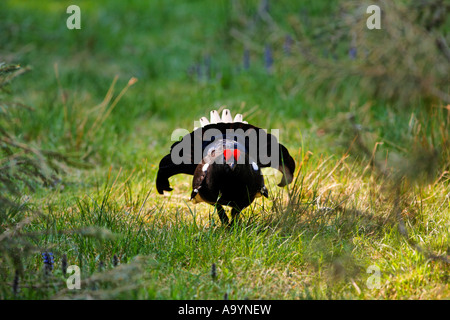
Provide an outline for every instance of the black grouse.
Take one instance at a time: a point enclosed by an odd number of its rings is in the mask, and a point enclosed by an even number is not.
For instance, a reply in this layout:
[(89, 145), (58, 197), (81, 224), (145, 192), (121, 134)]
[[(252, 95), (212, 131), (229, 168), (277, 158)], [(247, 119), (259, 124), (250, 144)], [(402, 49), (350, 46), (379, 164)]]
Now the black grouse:
[(280, 170), (283, 174), (282, 181), (277, 185), (282, 187), (292, 182), (295, 168), (295, 162), (285, 147), (277, 141), (276, 137), (262, 129), (243, 121), (241, 114), (237, 114), (233, 119), (229, 110), (224, 109), (221, 117), (216, 110), (211, 111), (210, 120), (205, 117), (201, 117), (199, 126), (172, 145), (170, 154), (166, 155), (160, 162), (156, 180), (156, 185), (158, 193), (172, 190), (168, 180), (171, 176), (182, 173), (193, 175), (191, 200), (197, 203), (202, 201), (216, 206), (219, 217), (223, 224), (230, 224), (223, 205), (232, 207), (231, 213), (232, 223), (242, 210), (251, 204), (256, 197), (264, 196), (268, 197), (261, 168), (270, 167)]

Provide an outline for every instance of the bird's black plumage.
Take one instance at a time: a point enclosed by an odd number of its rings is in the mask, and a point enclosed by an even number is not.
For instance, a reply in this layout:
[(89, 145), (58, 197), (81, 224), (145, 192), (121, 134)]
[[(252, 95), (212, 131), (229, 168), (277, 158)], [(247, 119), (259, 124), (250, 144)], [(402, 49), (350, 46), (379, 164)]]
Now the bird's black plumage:
[(261, 168), (270, 167), (280, 170), (283, 174), (282, 180), (278, 185), (282, 187), (292, 182), (295, 168), (295, 162), (285, 147), (277, 141), (276, 137), (268, 133), (264, 130), (242, 121), (242, 116), (238, 115), (232, 121), (230, 111), (225, 108), (221, 119), (216, 111), (211, 111), (211, 124), (205, 117), (200, 120), (202, 127), (197, 128), (172, 145), (170, 154), (166, 155), (160, 162), (156, 182), (157, 191), (161, 194), (165, 191), (172, 191), (168, 180), (171, 176), (182, 173), (193, 175), (192, 191), (191, 198), (194, 202), (205, 202), (217, 206), (218, 213), (222, 223), (228, 224), (228, 218), (223, 209), (223, 205), (232, 207), (231, 215), (233, 220), (241, 211), (252, 203), (255, 198), (262, 195), (267, 197), (268, 193), (264, 183), (264, 178), (261, 172)]

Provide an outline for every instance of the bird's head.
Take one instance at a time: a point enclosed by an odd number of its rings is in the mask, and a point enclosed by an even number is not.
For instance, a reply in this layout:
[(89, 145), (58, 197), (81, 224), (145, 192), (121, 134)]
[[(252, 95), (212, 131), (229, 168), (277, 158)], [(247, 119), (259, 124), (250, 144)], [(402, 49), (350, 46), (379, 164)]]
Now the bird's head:
[(248, 155), (246, 154), (245, 147), (234, 141), (224, 139), (212, 144), (207, 152), (207, 156), (203, 160), (208, 163), (213, 163), (221, 167), (228, 172), (235, 170), (238, 164), (243, 164), (248, 163)]

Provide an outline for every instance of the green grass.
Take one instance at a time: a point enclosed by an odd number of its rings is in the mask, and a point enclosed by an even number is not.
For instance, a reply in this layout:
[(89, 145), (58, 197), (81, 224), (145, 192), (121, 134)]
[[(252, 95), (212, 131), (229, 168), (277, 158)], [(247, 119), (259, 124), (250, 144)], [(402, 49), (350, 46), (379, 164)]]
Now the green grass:
[[(424, 146), (439, 145), (448, 137), (448, 110), (436, 107), (429, 118), (423, 100), (407, 109), (399, 109), (395, 104), (370, 97), (356, 80), (346, 82), (329, 95), (325, 88), (310, 92), (308, 81), (282, 54), (282, 44), (274, 48), (274, 72), (265, 71), (263, 55), (264, 42), (276, 44), (286, 35), (278, 34), (256, 19), (252, 28), (226, 0), (214, 6), (205, 1), (78, 1), (82, 11), (82, 30), (67, 30), (65, 10), (71, 1), (10, 1), (0, 10), (0, 60), (31, 67), (31, 71), (14, 80), (9, 87), (14, 100), (31, 107), (11, 110), (14, 120), (8, 123), (8, 129), (22, 141), (81, 158), (90, 168), (67, 168), (60, 181), (49, 187), (38, 186), (35, 192), (22, 188), (22, 196), (16, 199), (26, 210), (4, 213), (0, 226), (4, 235), (23, 219), (31, 219), (17, 230), (17, 255), (23, 264), (19, 279), (19, 293), (13, 295), (14, 272), (4, 268), (19, 265), (6, 257), (0, 257), (1, 269), (7, 276), (0, 285), (2, 299), (90, 298), (105, 299), (223, 299), (225, 294), (231, 299), (441, 299), (450, 297), (448, 263), (431, 257), (429, 253), (448, 258), (450, 218), (448, 159), (440, 162), (438, 173), (425, 183), (406, 179), (398, 183), (399, 196), (395, 198), (396, 180), (370, 169), (367, 159), (356, 152), (348, 152), (350, 143), (343, 128), (347, 113), (355, 113), (357, 122), (369, 129), (363, 136), (371, 152), (375, 142), (383, 142), (376, 159), (381, 162), (404, 165), (413, 141), (422, 141)], [(270, 199), (259, 199), (243, 213), (240, 223), (232, 228), (222, 227), (213, 207), (189, 202), (191, 179), (186, 176), (175, 176), (170, 181), (175, 190), (163, 196), (157, 194), (154, 183), (159, 161), (170, 150), (172, 131), (177, 128), (193, 129), (193, 121), (225, 105), (234, 113), (242, 112), (248, 121), (262, 128), (280, 128), (282, 142), (296, 159), (298, 179), (284, 191), (276, 187), (277, 176), (268, 176)], [(289, 17), (307, 13), (309, 21), (304, 32), (312, 36), (339, 7), (326, 1), (270, 1), (270, 11), (284, 28), (289, 29)], [(60, 267), (65, 253), (69, 264), (81, 266), (82, 290), (68, 290)], [(243, 70), (242, 57), (245, 46), (231, 30), (241, 28), (253, 36), (249, 70)], [(53, 251), (56, 267), (49, 276), (44, 274), (41, 250)], [(381, 270), (380, 288), (370, 289), (368, 268), (375, 265)], [(247, 1), (240, 10), (250, 16), (256, 16), (259, 1)], [(406, 226), (409, 239), (399, 229), (399, 215)], [(210, 275), (213, 263), (217, 270), (216, 279)], [(113, 266), (113, 256), (119, 257), (120, 266)], [(210, 78), (204, 75), (209, 58)], [(426, 250), (420, 253), (414, 243)], [(128, 86), (134, 76), (138, 81)], [(323, 135), (330, 130), (338, 134)]]

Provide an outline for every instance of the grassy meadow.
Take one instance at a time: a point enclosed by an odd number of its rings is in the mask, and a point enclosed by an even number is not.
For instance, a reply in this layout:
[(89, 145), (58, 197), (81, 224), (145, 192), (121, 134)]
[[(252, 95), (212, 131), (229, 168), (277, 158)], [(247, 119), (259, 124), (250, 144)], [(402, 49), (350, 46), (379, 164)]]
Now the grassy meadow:
[[(81, 10), (81, 29), (68, 30), (66, 9), (73, 1), (5, 0), (0, 6), (0, 299), (448, 299), (450, 295), (449, 279), (450, 241), (450, 50), (450, 6), (438, 1), (418, 5), (413, 1), (391, 2), (378, 1), (382, 11), (381, 30), (367, 29), (367, 1), (137, 1), (75, 1)], [(160, 159), (170, 151), (174, 129), (193, 129), (195, 120), (223, 107), (244, 115), (244, 120), (267, 130), (280, 129), (280, 142), (287, 147), (297, 164), (295, 181), (286, 188), (278, 188), (279, 173), (266, 169), (269, 199), (258, 198), (242, 215), (238, 224), (230, 228), (222, 226), (213, 206), (190, 203), (191, 176), (180, 175), (170, 178), (173, 191), (162, 196), (156, 192), (155, 179)], [(69, 290), (67, 266), (79, 266), (82, 288)]]

